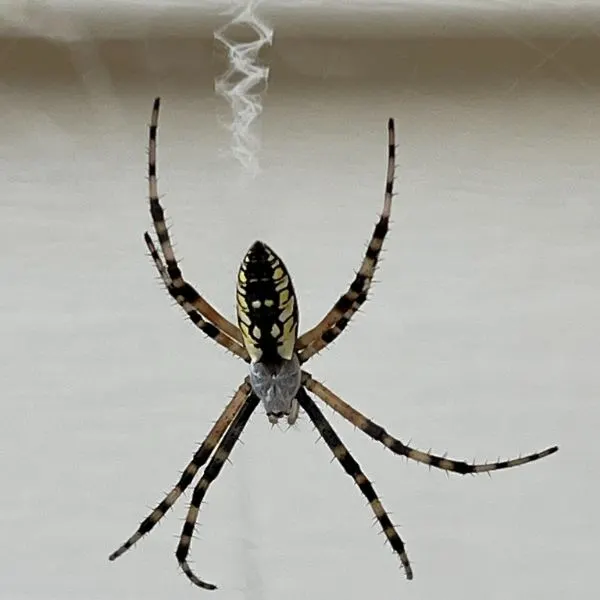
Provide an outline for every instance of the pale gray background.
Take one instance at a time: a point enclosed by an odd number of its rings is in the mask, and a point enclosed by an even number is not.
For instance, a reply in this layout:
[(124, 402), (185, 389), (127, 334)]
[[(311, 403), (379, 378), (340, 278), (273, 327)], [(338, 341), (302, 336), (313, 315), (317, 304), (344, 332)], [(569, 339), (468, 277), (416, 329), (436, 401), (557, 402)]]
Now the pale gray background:
[[(600, 235), (598, 160), (600, 153), (600, 43), (597, 37), (598, 3), (529, 3), (529, 14), (519, 14), (515, 3), (494, 3), (497, 15), (475, 11), (473, 3), (456, 3), (472, 20), (458, 19), (447, 1), (419, 16), (412, 2), (412, 21), (387, 6), (384, 20), (344, 11), (336, 21), (336, 3), (310, 3), (294, 15), (270, 6), (276, 45), (264, 54), (273, 71), (262, 120), (262, 174), (252, 181), (224, 154), (230, 139), (218, 122), (228, 111), (211, 87), (224, 62), (214, 49), (202, 10), (178, 14), (128, 4), (121, 15), (115, 3), (98, 14), (39, 2), (13, 4), (5, 10), (0, 47), (0, 158), (4, 179), (1, 203), (0, 379), (2, 386), (0, 473), (0, 596), (1, 600), (145, 598), (299, 599), (303, 598), (528, 599), (593, 598), (597, 596), (599, 375)], [(160, 185), (186, 275), (226, 314), (233, 317), (234, 276), (246, 248), (257, 238), (268, 242), (285, 260), (295, 280), (305, 328), (313, 324), (344, 289), (358, 264), (382, 202), (387, 117), (396, 117), (399, 148), (394, 220), (372, 301), (336, 345), (309, 368), (346, 399), (403, 439), (460, 458), (496, 459), (560, 444), (560, 453), (538, 464), (488, 477), (452, 478), (393, 456), (334, 415), (332, 421), (373, 482), (400, 528), (415, 568), (415, 581), (406, 582), (358, 490), (341, 470), (304, 417), (292, 430), (272, 429), (259, 409), (208, 498), (192, 553), (199, 574), (221, 586), (213, 595), (193, 588), (178, 571), (173, 554), (185, 509), (184, 500), (137, 549), (111, 565), (106, 559), (169, 488), (243, 376), (245, 367), (209, 342), (184, 319), (157, 282), (140, 235), (148, 226), (145, 153), (150, 106), (156, 93), (163, 97), (159, 151)]]

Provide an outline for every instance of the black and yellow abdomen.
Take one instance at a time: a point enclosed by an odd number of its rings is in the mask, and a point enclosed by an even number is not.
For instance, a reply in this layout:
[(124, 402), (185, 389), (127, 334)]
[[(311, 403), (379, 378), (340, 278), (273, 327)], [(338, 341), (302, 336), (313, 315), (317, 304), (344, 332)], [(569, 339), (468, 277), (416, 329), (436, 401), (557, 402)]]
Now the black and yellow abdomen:
[(276, 365), (283, 360), (289, 360), (293, 357), (298, 329), (298, 309), (296, 297), (290, 276), (282, 260), (264, 243), (257, 241), (249, 249), (243, 260), (238, 273), (237, 294), (237, 308), (238, 324), (242, 334), (244, 344), (252, 361)]

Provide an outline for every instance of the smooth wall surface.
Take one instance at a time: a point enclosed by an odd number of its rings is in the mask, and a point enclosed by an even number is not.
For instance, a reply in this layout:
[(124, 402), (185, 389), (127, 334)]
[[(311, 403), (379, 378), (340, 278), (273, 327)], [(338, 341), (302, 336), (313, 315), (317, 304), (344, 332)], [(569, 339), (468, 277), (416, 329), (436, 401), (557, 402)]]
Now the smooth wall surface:
[[(376, 30), (362, 39), (282, 38), (264, 55), (272, 74), (262, 118), (261, 174), (252, 180), (225, 154), (230, 138), (218, 120), (228, 118), (227, 107), (213, 94), (213, 79), (225, 65), (211, 41), (175, 36), (71, 43), (20, 37), (0, 39), (0, 158), (4, 180), (1, 209), (0, 379), (2, 383), (0, 553), (1, 599), (132, 598), (358, 598), (537, 599), (594, 598), (598, 592), (595, 562), (598, 534), (598, 374), (600, 221), (598, 167), (600, 152), (600, 41), (592, 34), (550, 39), (503, 37), (378, 39)], [(159, 139), (159, 185), (186, 276), (217, 306), (233, 318), (235, 274), (242, 256), (256, 238), (267, 242), (286, 260), (299, 295), (302, 327), (311, 327), (343, 291), (357, 268), (382, 202), (387, 118), (394, 116), (398, 133), (398, 168), (393, 223), (371, 301), (335, 345), (309, 364), (314, 375), (402, 440), (461, 459), (496, 460), (559, 444), (561, 452), (545, 461), (492, 476), (450, 477), (395, 457), (327, 410), (332, 422), (377, 489), (407, 545), (416, 580), (406, 582), (357, 488), (331, 458), (306, 416), (293, 428), (272, 428), (259, 408), (202, 508), (192, 555), (198, 573), (221, 588), (212, 594), (194, 589), (178, 571), (173, 554), (189, 496), (133, 551), (112, 564), (106, 559), (170, 487), (246, 372), (243, 365), (221, 351), (183, 319), (157, 281), (140, 236), (149, 226), (145, 182), (147, 126), (153, 97), (163, 97)]]

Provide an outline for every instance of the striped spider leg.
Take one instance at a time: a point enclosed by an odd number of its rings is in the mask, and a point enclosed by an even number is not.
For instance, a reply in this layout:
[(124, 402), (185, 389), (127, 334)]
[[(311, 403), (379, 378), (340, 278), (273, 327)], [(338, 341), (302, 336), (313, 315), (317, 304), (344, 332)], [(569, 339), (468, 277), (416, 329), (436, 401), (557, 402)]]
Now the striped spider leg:
[[(388, 231), (392, 206), (396, 148), (394, 123), (391, 118), (388, 122), (388, 157), (383, 210), (373, 232), (360, 268), (346, 293), (341, 296), (332, 308), (317, 325), (300, 336), (296, 344), (301, 363), (305, 362), (337, 338), (345, 328), (352, 317), (366, 300), (378, 262), (384, 239)], [(449, 459), (414, 449), (389, 435), (382, 427), (374, 423), (329, 390), (324, 385), (313, 379), (309, 373), (303, 371), (302, 384), (342, 416), (369, 436), (383, 444), (395, 453), (434, 467), (463, 474), (487, 472), (519, 466), (539, 459), (554, 453), (559, 449), (555, 446), (523, 457), (495, 463), (473, 464)]]
[(469, 463), (448, 458), (417, 450), (392, 437), (384, 428), (370, 420), (339, 397), (321, 383), (313, 378), (310, 373), (302, 371), (302, 384), (339, 414), (374, 440), (379, 442), (389, 449), (394, 453), (415, 461), (446, 471), (462, 474), (471, 474), (488, 472), (520, 466), (541, 459), (558, 451), (558, 447), (554, 446), (541, 451), (524, 456), (499, 462), (483, 463)]
[(413, 572), (402, 540), (398, 534), (371, 483), (364, 474), (359, 466), (321, 411), (307, 393), (304, 387), (300, 387), (297, 397), (298, 401), (301, 407), (307, 414), (338, 461), (347, 474), (351, 476), (368, 502), (382, 528), (383, 533), (400, 559), (406, 574), (407, 579), (412, 580)]
[(127, 551), (145, 535), (149, 533), (175, 503), (193, 481), (200, 467), (206, 463), (234, 420), (240, 413), (251, 391), (248, 378), (246, 378), (211, 429), (204, 441), (182, 473), (178, 482), (165, 497), (143, 521), (133, 535), (129, 538), (115, 551), (109, 557), (109, 561), (114, 561)]
[(228, 336), (210, 321), (205, 320), (200, 312), (182, 295), (176, 292), (170, 283), (170, 279), (160, 255), (147, 231), (144, 236), (144, 238), (148, 249), (157, 270), (168, 291), (176, 300), (186, 313), (189, 319), (202, 331), (210, 338), (246, 362), (250, 361), (244, 347)]
[(192, 285), (185, 281), (176, 259), (165, 218), (164, 211), (159, 200), (157, 180), (157, 139), (160, 98), (156, 98), (153, 105), (149, 133), (148, 168), (149, 196), (150, 211), (155, 231), (164, 257), (164, 262), (148, 233), (144, 233), (144, 238), (158, 272), (169, 293), (184, 310), (193, 323), (211, 338), (245, 361), (249, 361), (248, 355), (242, 344), (241, 334), (238, 328), (224, 317), (202, 297)]
[(389, 224), (393, 195), (396, 149), (395, 131), (393, 119), (388, 119), (388, 155), (383, 210), (373, 232), (361, 265), (347, 292), (340, 297), (331, 309), (316, 326), (301, 335), (296, 344), (301, 363), (305, 362), (328, 345), (338, 337), (361, 306), (366, 301), (378, 262), (384, 239), (389, 229)]
[(249, 364), (249, 375), (239, 388), (182, 474), (176, 485), (143, 521), (134, 534), (109, 557), (111, 561), (122, 555), (155, 526), (193, 481), (202, 465), (209, 462), (194, 489), (176, 552), (177, 561), (190, 581), (203, 589), (214, 590), (216, 586), (201, 579), (192, 570), (187, 560), (202, 501), (210, 485), (217, 477), (257, 405), (261, 402), (272, 425), (285, 417), (290, 425), (294, 424), (302, 407), (346, 473), (351, 476), (367, 500), (393, 549), (400, 559), (408, 579), (412, 579), (413, 573), (404, 545), (370, 482), (308, 393), (312, 393), (369, 436), (397, 454), (440, 469), (464, 474), (486, 472), (518, 466), (540, 459), (557, 451), (557, 446), (523, 457), (495, 463), (471, 464), (416, 450), (389, 435), (383, 428), (367, 418), (302, 369), (301, 365), (334, 340), (365, 301), (370, 287), (390, 218), (395, 164), (395, 140), (393, 119), (388, 121), (388, 159), (383, 211), (377, 224), (360, 268), (349, 288), (317, 326), (298, 337), (298, 304), (291, 278), (282, 260), (264, 242), (256, 241), (244, 256), (238, 272), (236, 297), (237, 327), (220, 315), (183, 278), (176, 261), (158, 197), (156, 181), (156, 138), (159, 103), (158, 98), (154, 104), (150, 129), (149, 172), (151, 212), (162, 255), (146, 232), (145, 241), (158, 272), (167, 289), (198, 328)]
[(210, 484), (216, 479), (252, 414), (260, 401), (254, 393), (250, 393), (246, 398), (243, 405), (238, 412), (233, 422), (221, 441), (194, 490), (182, 530), (176, 553), (177, 560), (183, 571), (193, 584), (204, 589), (211, 590), (217, 589), (216, 585), (206, 582), (198, 577), (191, 568), (187, 559), (198, 517), (200, 506)]

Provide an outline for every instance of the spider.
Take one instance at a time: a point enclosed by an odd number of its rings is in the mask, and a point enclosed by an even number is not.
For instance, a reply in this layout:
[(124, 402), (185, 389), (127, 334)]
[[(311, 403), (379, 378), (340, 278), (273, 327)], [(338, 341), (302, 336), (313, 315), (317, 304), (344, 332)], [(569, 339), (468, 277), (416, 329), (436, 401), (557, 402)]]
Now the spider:
[(149, 154), (148, 169), (150, 210), (162, 257), (147, 231), (143, 237), (155, 266), (167, 290), (201, 331), (249, 365), (249, 372), (170, 492), (142, 522), (134, 534), (109, 556), (109, 560), (115, 560), (151, 531), (194, 480), (200, 467), (209, 462), (194, 489), (176, 552), (177, 562), (191, 582), (208, 591), (217, 587), (198, 577), (188, 562), (190, 546), (202, 501), (211, 483), (216, 479), (254, 410), (261, 401), (269, 421), (274, 424), (284, 417), (291, 426), (297, 420), (300, 408), (304, 410), (343, 469), (352, 478), (366, 498), (390, 545), (399, 558), (408, 580), (413, 579), (413, 571), (402, 541), (372, 485), (308, 392), (310, 392), (370, 437), (379, 442), (396, 454), (445, 471), (466, 474), (482, 473), (519, 466), (548, 456), (559, 450), (556, 446), (526, 456), (500, 462), (472, 464), (417, 450), (392, 437), (387, 431), (352, 407), (303, 369), (302, 365), (337, 338), (367, 298), (389, 223), (393, 194), (396, 144), (393, 118), (388, 121), (388, 153), (383, 210), (373, 232), (361, 265), (348, 289), (315, 327), (298, 336), (298, 305), (291, 278), (281, 258), (265, 243), (256, 240), (244, 257), (237, 276), (237, 327), (218, 312), (184, 279), (176, 259), (158, 194), (156, 171), (157, 134), (160, 98), (155, 98), (149, 129)]

